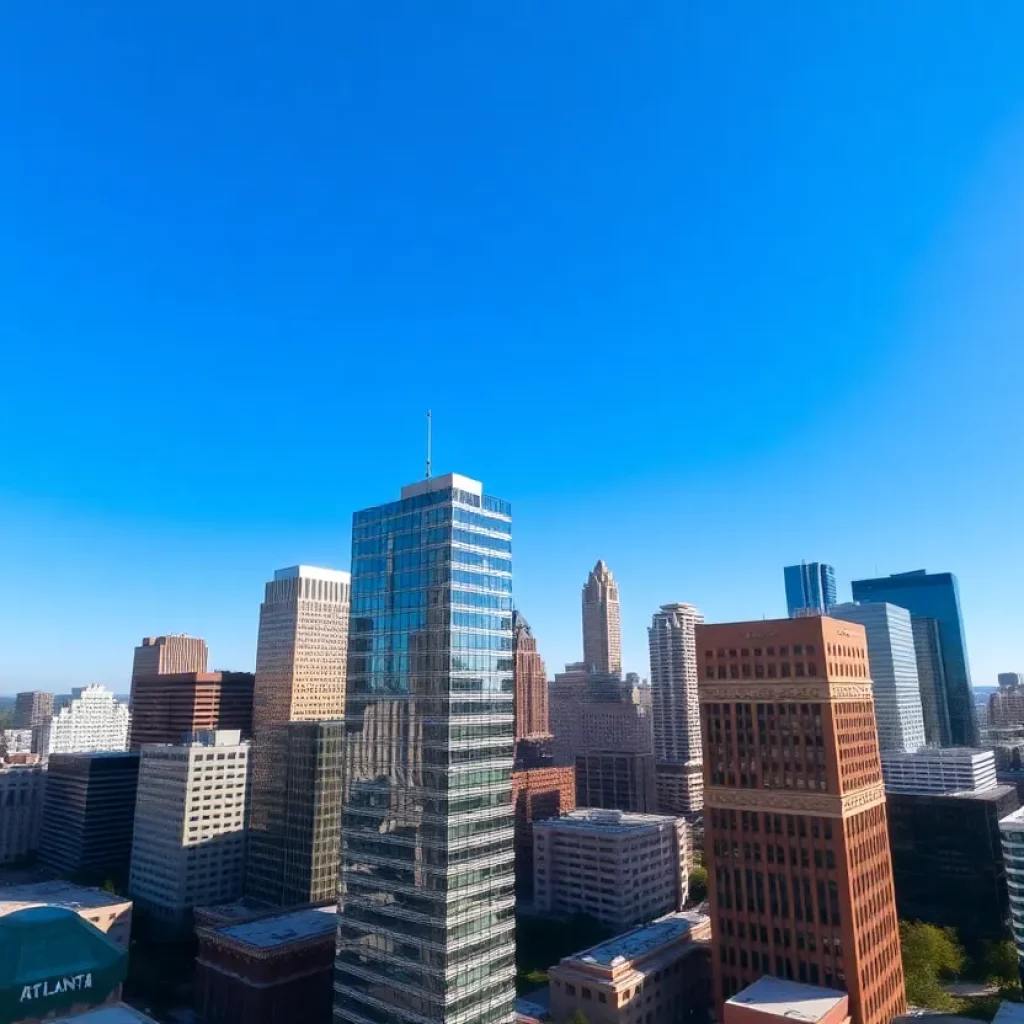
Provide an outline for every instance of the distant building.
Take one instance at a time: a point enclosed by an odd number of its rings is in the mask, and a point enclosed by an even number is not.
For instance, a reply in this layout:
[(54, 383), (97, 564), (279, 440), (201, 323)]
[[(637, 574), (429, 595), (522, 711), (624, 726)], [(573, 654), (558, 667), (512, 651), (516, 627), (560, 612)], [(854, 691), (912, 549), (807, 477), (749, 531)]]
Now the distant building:
[(804, 1024), (849, 1024), (851, 1019), (848, 993), (834, 989), (808, 985), (765, 975), (725, 1002), (723, 1024), (791, 1024), (795, 1020)]
[(22, 728), (24, 729), (11, 729), (0, 731), (0, 762), (6, 759), (11, 755), (33, 753), (33, 739), (34, 729)]
[(611, 928), (622, 931), (666, 913), (681, 910), (686, 902), (691, 859), (689, 829), (683, 818), (612, 811), (578, 809), (568, 815), (534, 823), (534, 902), (537, 913), (563, 915), (587, 913)]
[(808, 563), (804, 562), (798, 565), (784, 567), (784, 576), (788, 616), (793, 617), (812, 614), (826, 614), (837, 602), (837, 593), (834, 568), (829, 564), (814, 562)]
[(950, 794), (887, 792), (887, 805), (896, 903), (900, 918), (955, 928), (965, 942), (1000, 939), (1005, 933), (1005, 921), (1009, 911), (1006, 878), (1000, 843), (1000, 821), (1020, 805), (1014, 787), (999, 785), (981, 791)]
[(48, 762), (39, 845), (41, 861), (61, 876), (88, 879), (101, 884), (111, 878), (116, 882), (126, 880), (130, 861), (139, 761), (138, 753), (114, 752), (52, 755)]
[(886, 793), (908, 792), (944, 794), (962, 792), (980, 792), (994, 788), (997, 784), (997, 769), (993, 751), (973, 748), (928, 748), (914, 752), (891, 751), (882, 754), (882, 768)]
[(576, 808), (574, 769), (566, 767), (546, 767), (512, 772), (512, 800), (515, 816), (515, 884), (517, 901), (523, 903), (532, 899), (533, 892), (534, 822), (558, 817)]
[(648, 814), (658, 813), (658, 801), (656, 787), (655, 761), (653, 755), (604, 751), (577, 755), (575, 765), (576, 804), (582, 808), (598, 808)]
[(178, 744), (196, 732), (239, 730), (244, 740), (252, 734), (254, 676), (251, 672), (226, 672), (166, 673), (153, 676), (141, 676), (135, 680), (134, 687), (130, 749), (137, 750), (144, 744)]
[(999, 689), (990, 695), (988, 703), (988, 726), (996, 728), (1024, 725), (1024, 686), (1020, 682), (1017, 673), (1001, 673), (999, 677)]
[(1007, 687), (1024, 686), (1024, 673), (1013, 672), (998, 673), (997, 680), (999, 687)]
[(911, 622), (914, 641), (926, 742), (931, 746), (947, 747), (951, 746), (949, 712), (947, 701), (948, 686), (946, 682), (941, 652), (941, 643), (938, 619), (931, 617), (912, 615)]
[(0, 767), (0, 864), (15, 862), (27, 857), (38, 849), (46, 775), (45, 767), (30, 765)]
[(684, 1024), (704, 1024), (712, 1015), (710, 952), (711, 922), (704, 914), (676, 912), (563, 959), (549, 970), (551, 1013), (555, 1021), (564, 1021), (579, 1011), (593, 1024), (629, 1024), (646, 1020)]
[(537, 648), (537, 642), (525, 617), (519, 611), (513, 611), (512, 620), (513, 629), (515, 741), (517, 745), (525, 740), (535, 743), (550, 743), (552, 737), (549, 718), (548, 687), (546, 668)]
[(169, 674), (207, 673), (208, 669), (208, 649), (205, 640), (183, 634), (143, 638), (141, 644), (134, 649), (131, 696), (134, 707), (134, 685), (137, 679)]
[(905, 609), (883, 602), (862, 604), (848, 603), (834, 606), (830, 612), (832, 618), (860, 624), (865, 628), (880, 751), (916, 751), (925, 745), (925, 733), (917, 666), (917, 659), (910, 614)]
[(132, 913), (132, 902), (119, 895), (94, 888), (81, 886), (65, 880), (57, 880), (6, 886), (0, 884), (0, 917), (31, 907), (48, 906), (71, 910), (105, 934), (121, 949), (128, 950), (130, 944)]
[(590, 574), (582, 592), (582, 606), (584, 663), (592, 672), (618, 675), (622, 674), (620, 608), (618, 587), (610, 570), (603, 560), (599, 560)]
[(977, 746), (977, 729), (957, 578), (951, 573), (928, 573), (923, 569), (882, 578), (852, 581), (852, 598), (858, 602), (888, 602), (908, 610), (912, 616), (930, 617), (937, 621), (950, 727), (949, 743), (958, 746)]
[(15, 705), (12, 720), (12, 729), (30, 729), (48, 722), (54, 713), (54, 697), (52, 693), (37, 691), (27, 691), (16, 694)]
[(191, 908), (229, 902), (241, 897), (245, 866), (245, 828), (248, 792), (249, 746), (237, 730), (197, 733), (189, 743), (175, 746), (148, 744), (141, 749), (129, 888), (138, 907), (146, 912), (156, 926), (168, 933), (187, 933), (191, 927)]
[(72, 689), (72, 700), (49, 720), (36, 727), (41, 731), (36, 745), (40, 754), (48, 755), (98, 751), (123, 751), (127, 749), (130, 716), (127, 704), (117, 700), (111, 691), (99, 684)]
[(197, 913), (196, 1008), (204, 1024), (278, 1024), (282, 1021), (329, 1022), (333, 995), (332, 983), (337, 925), (336, 903), (275, 912), (221, 924), (206, 923)]

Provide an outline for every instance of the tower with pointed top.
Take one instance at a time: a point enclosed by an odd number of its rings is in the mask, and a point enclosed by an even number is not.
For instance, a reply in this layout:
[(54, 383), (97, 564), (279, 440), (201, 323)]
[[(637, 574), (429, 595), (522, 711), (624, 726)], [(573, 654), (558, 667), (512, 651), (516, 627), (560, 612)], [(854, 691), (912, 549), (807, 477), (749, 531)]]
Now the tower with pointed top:
[(599, 560), (590, 574), (582, 592), (582, 605), (584, 662), (591, 673), (622, 675), (620, 612), (618, 587), (610, 570), (603, 560)]

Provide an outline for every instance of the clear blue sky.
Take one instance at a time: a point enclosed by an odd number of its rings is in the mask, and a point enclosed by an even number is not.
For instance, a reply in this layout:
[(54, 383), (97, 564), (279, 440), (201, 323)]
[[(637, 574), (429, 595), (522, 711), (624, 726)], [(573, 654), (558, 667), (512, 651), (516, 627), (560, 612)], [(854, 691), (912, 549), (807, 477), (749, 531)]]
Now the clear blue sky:
[(834, 562), (846, 596), (851, 577), (925, 567), (959, 574), (975, 685), (1023, 665), (1024, 387), (1024, 6), (1018, 0), (827, 3), (701, 2), (334, 3), (182, 2), (43, 5), (12, 0), (0, 39), (0, 88), (4, 111), (0, 277), (0, 692), (101, 681), (125, 691), (133, 646), (143, 634), (185, 631), (208, 638), (214, 667), (251, 667), (262, 586), (275, 568), (299, 562), (348, 567), (351, 511), (391, 499), (422, 472), (423, 410), (435, 410), (435, 470), (465, 472), (514, 503), (517, 600), (534, 627), (550, 671), (579, 656), (579, 592), (590, 566), (603, 556), (621, 583), (626, 668), (647, 669), (645, 624), (661, 602), (694, 601), (712, 621), (783, 614), (782, 565), (802, 557)]

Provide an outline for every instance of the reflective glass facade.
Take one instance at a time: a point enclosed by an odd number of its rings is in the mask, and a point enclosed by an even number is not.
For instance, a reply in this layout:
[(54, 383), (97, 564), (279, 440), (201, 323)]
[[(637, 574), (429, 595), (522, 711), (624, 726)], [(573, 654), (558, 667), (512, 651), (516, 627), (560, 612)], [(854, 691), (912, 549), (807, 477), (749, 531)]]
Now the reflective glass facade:
[(793, 617), (809, 614), (827, 614), (829, 609), (837, 603), (837, 593), (834, 568), (829, 564), (813, 562), (784, 567), (784, 574), (788, 616)]
[(401, 501), (355, 513), (353, 525), (352, 596), (348, 658), (340, 904), (335, 986), (335, 1020), (357, 1024), (504, 1024), (514, 1019), (514, 895), (511, 773), (513, 754), (513, 682), (510, 506), (480, 493), (478, 484), (459, 477), (441, 477), (404, 489)]

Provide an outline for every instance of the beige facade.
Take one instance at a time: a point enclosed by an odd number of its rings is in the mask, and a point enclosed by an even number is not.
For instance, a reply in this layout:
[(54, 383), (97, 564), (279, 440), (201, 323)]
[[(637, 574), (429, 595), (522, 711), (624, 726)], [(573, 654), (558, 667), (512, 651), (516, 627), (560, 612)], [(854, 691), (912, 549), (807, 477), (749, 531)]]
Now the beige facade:
[(0, 768), (0, 864), (18, 861), (37, 850), (40, 830), (46, 773), (45, 768), (37, 765), (16, 765)]
[(53, 906), (71, 910), (103, 932), (122, 949), (129, 949), (133, 905), (131, 900), (95, 888), (79, 886), (64, 880), (58, 880), (0, 887), (0, 916), (36, 906)]
[(148, 678), (156, 675), (186, 673), (204, 673), (208, 671), (208, 648), (204, 639), (182, 634), (147, 637), (135, 649), (133, 662), (132, 683), (139, 678)]
[(551, 1015), (555, 1024), (561, 1024), (578, 1011), (592, 1024), (685, 1024), (689, 1021), (705, 1021), (711, 1006), (710, 921), (705, 915), (676, 912), (564, 959), (549, 970)]
[(621, 674), (622, 670), (619, 592), (612, 573), (603, 560), (599, 560), (590, 574), (582, 593), (582, 605), (584, 662), (591, 671), (599, 673)]
[(666, 762), (657, 762), (655, 766), (656, 803), (658, 813), (680, 815), (691, 817), (700, 813), (703, 807), (704, 786), (702, 762), (698, 760), (686, 763)]

